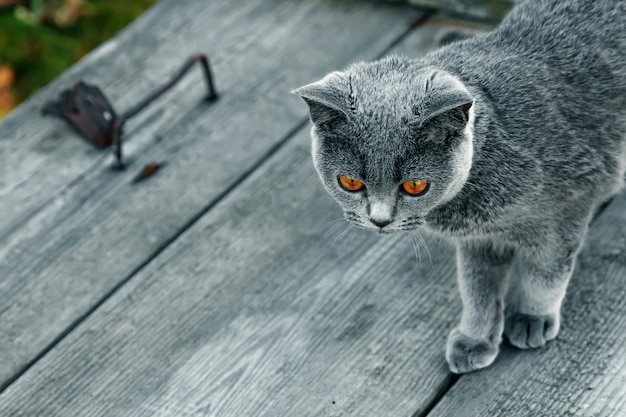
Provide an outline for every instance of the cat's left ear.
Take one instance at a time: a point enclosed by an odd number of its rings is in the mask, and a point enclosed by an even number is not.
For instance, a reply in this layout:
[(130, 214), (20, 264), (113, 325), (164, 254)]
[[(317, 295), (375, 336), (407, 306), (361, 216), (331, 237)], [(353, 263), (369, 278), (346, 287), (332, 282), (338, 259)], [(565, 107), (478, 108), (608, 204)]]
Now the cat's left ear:
[(418, 119), (420, 125), (427, 121), (435, 118), (440, 119), (453, 128), (459, 130), (463, 129), (469, 120), (470, 110), (473, 104), (474, 100), (469, 92), (462, 82), (450, 74), (444, 71), (435, 69), (431, 69), (425, 76), (419, 101), (413, 110)]
[(350, 89), (348, 76), (341, 72), (334, 72), (329, 74), (319, 81), (296, 89), (291, 92), (302, 97), (309, 107), (311, 121), (317, 126), (323, 128), (330, 127), (337, 122), (350, 119), (350, 113), (348, 99)]

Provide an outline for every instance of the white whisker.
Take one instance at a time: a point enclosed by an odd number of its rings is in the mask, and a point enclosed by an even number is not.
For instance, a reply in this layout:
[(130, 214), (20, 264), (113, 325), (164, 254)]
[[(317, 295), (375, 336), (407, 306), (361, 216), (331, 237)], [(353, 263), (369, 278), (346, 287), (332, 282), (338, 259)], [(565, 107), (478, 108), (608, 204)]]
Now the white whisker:
[(353, 229), (354, 226), (350, 225), (348, 225), (333, 241), (331, 245), (332, 248), (342, 237), (346, 235), (346, 233), (352, 229)]
[(419, 247), (414, 239), (414, 237), (411, 233), (407, 233), (406, 236), (408, 236), (413, 248), (415, 256), (418, 261), (418, 263), (421, 267), (421, 253)]
[(355, 237), (358, 233), (357, 227), (356, 229), (355, 227), (351, 233), (351, 234), (348, 247), (349, 250), (352, 250), (352, 244)]
[(344, 225), (343, 224), (335, 222), (334, 224), (330, 224), (327, 230), (324, 232), (323, 237), (325, 238), (329, 238), (333, 235), (334, 235), (338, 228), (342, 227)]
[(330, 220), (329, 223), (334, 223), (340, 221), (345, 221), (345, 217), (344, 216), (334, 219)]
[(416, 229), (414, 232), (416, 237), (418, 240), (418, 242), (422, 242), (421, 243), (425, 249), (431, 264), (432, 267), (433, 265), (432, 257), (428, 246), (428, 245), (426, 241)]

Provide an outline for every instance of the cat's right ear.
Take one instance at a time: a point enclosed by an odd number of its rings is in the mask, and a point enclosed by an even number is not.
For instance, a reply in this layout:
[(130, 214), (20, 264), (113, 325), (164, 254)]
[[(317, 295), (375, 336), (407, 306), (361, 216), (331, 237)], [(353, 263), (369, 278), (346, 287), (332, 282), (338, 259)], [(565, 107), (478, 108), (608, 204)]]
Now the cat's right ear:
[(451, 130), (456, 131), (464, 129), (470, 118), (470, 109), (472, 108), (474, 100), (467, 89), (459, 79), (444, 71), (434, 69), (424, 74), (425, 81), (421, 93), (421, 98), (418, 103), (414, 108), (420, 126), (426, 121), (438, 118), (445, 122)]
[(331, 128), (338, 122), (350, 120), (350, 115), (346, 105), (348, 101), (347, 97), (349, 94), (349, 81), (343, 72), (334, 72), (329, 74), (319, 81), (303, 86), (292, 91), (292, 93), (301, 97), (309, 107), (311, 121), (317, 126), (323, 129)]

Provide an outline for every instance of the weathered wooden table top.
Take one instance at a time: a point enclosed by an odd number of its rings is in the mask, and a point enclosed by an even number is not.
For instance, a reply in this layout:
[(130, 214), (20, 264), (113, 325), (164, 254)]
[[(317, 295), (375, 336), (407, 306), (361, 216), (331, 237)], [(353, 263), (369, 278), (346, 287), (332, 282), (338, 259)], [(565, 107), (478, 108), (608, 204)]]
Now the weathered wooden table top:
[[(461, 305), (456, 289), (454, 252), (447, 244), (424, 235), (430, 250), (417, 252), (407, 236), (384, 238), (347, 229), (338, 207), (323, 190), (310, 162), (307, 108), (290, 90), (351, 62), (394, 53), (418, 56), (435, 47), (437, 36), (452, 25), (480, 27), (405, 6), (369, 2), (261, 0), (161, 1), (123, 32), (84, 59), (11, 114), (0, 128), (0, 416), (265, 416), (269, 417), (320, 416), (626, 416), (626, 194), (615, 199), (594, 222), (577, 266), (564, 306), (563, 327), (558, 339), (542, 349), (523, 352), (506, 347), (494, 366), (460, 378), (450, 374), (443, 354), (447, 335), (458, 319)], [(39, 116), (41, 105), (81, 78), (101, 86), (118, 110), (126, 109), (166, 80), (194, 52), (207, 52), (213, 65), (220, 99), (212, 104), (203, 103), (204, 86), (199, 69), (127, 126), (125, 136), (126, 171), (113, 171), (111, 154), (88, 146), (62, 121)], [(136, 184), (132, 181), (145, 163), (168, 162), (155, 176)]]

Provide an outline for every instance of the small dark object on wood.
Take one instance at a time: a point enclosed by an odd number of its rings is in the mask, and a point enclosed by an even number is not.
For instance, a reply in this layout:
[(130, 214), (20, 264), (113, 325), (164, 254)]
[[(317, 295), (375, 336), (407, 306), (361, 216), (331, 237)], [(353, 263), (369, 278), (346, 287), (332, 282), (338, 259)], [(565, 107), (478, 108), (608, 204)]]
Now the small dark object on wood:
[(212, 102), (218, 98), (214, 87), (213, 78), (207, 57), (202, 54), (196, 54), (187, 61), (170, 81), (130, 109), (118, 116), (109, 101), (101, 90), (96, 86), (79, 81), (70, 89), (62, 92), (58, 101), (50, 101), (42, 108), (42, 114), (56, 116), (66, 120), (87, 141), (98, 147), (106, 147), (112, 144), (117, 168), (123, 168), (121, 135), (123, 126), (127, 120), (139, 113), (155, 100), (179, 82), (196, 61), (201, 64), (207, 85), (208, 93), (207, 99)]
[(151, 176), (159, 170), (164, 164), (164, 163), (158, 164), (160, 163), (151, 163), (147, 165), (146, 165), (140, 173), (134, 178), (133, 183), (137, 183), (142, 181)]
[(111, 145), (111, 134), (113, 127), (113, 121), (118, 117), (106, 97), (98, 87), (79, 81), (69, 90), (62, 91), (59, 101), (50, 101), (41, 109), (44, 116), (51, 115), (65, 119), (87, 141), (98, 147), (105, 147)]

